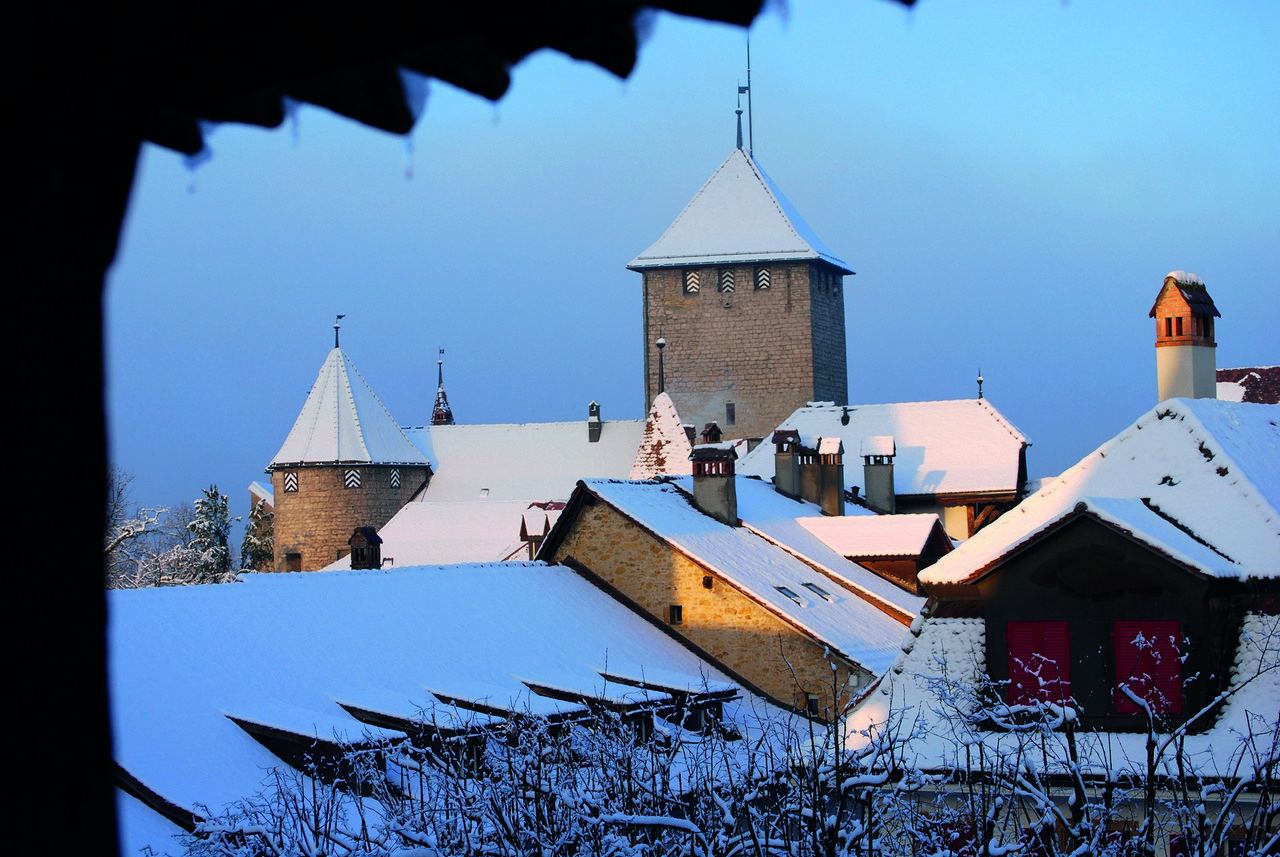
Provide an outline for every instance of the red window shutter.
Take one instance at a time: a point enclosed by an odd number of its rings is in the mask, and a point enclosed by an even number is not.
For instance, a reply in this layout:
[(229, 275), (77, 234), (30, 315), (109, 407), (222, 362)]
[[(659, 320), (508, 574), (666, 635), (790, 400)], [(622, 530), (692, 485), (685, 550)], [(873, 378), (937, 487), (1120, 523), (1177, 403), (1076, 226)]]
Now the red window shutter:
[(1143, 710), (1120, 689), (1125, 686), (1135, 695), (1146, 702), (1155, 714), (1180, 714), (1182, 709), (1181, 638), (1179, 623), (1175, 621), (1121, 621), (1114, 624), (1116, 679), (1115, 704), (1118, 713), (1129, 714), (1139, 713)]
[(1006, 635), (1009, 657), (1009, 704), (1014, 705), (1025, 705), (1040, 701), (1060, 703), (1071, 700), (1069, 627), (1067, 622), (1008, 622)]

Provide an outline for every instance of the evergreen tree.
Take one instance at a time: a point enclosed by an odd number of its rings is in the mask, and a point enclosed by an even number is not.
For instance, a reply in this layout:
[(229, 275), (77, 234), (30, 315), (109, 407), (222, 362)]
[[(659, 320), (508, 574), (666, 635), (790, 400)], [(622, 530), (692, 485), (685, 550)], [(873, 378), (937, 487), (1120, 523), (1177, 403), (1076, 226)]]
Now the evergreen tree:
[(274, 558), (274, 513), (267, 508), (265, 500), (259, 500), (251, 511), (242, 541), (240, 552), (242, 569), (257, 571), (268, 571), (273, 568)]
[(195, 515), (187, 525), (191, 536), (191, 546), (199, 554), (192, 572), (196, 582), (215, 582), (225, 579), (231, 572), (233, 565), (229, 544), (231, 523), (240, 519), (230, 517), (227, 496), (219, 493), (216, 485), (211, 485), (195, 503)]

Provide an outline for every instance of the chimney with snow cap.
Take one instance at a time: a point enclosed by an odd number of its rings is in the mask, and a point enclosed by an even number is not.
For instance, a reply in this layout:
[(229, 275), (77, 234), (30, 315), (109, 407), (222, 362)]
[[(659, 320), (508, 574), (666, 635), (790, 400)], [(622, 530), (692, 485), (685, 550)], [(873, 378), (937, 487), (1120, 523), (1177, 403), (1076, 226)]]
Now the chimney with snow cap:
[(700, 445), (694, 448), (690, 456), (693, 471), (694, 503), (700, 511), (734, 528), (739, 525), (736, 498), (736, 486), (735, 463), (737, 455), (732, 442)]
[(590, 444), (599, 442), (602, 430), (601, 410), (600, 406), (597, 402), (592, 401), (589, 405), (588, 431)]
[(882, 512), (892, 514), (896, 512), (896, 496), (894, 478), (894, 458), (896, 454), (896, 445), (893, 436), (870, 436), (862, 439), (860, 452), (864, 466), (864, 495), (868, 506)]
[(832, 516), (843, 516), (845, 511), (844, 495), (843, 446), (840, 437), (820, 438), (818, 446), (819, 493), (818, 502), (824, 514)]
[(1195, 274), (1177, 270), (1168, 273), (1149, 315), (1156, 320), (1156, 342), (1158, 401), (1176, 397), (1191, 398), (1216, 398), (1216, 342), (1214, 338), (1214, 319), (1220, 315), (1201, 278)]
[(775, 475), (774, 479), (775, 489), (780, 493), (794, 499), (800, 498), (799, 473), (797, 455), (800, 439), (798, 431), (784, 427), (775, 431), (771, 439), (775, 447)]
[(816, 504), (820, 504), (821, 487), (821, 479), (818, 448), (823, 438), (817, 437), (800, 437), (795, 449), (796, 466), (798, 477), (799, 499)]

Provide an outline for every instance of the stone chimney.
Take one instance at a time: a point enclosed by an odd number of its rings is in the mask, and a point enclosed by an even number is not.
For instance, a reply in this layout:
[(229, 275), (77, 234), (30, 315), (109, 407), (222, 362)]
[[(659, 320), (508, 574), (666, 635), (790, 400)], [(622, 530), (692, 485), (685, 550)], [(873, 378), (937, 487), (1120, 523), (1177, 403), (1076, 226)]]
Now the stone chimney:
[(600, 405), (593, 400), (589, 405), (588, 432), (590, 443), (598, 443), (600, 438), (602, 429), (602, 423), (600, 411)]
[(700, 445), (694, 448), (690, 457), (692, 462), (695, 505), (703, 512), (727, 525), (735, 527), (739, 525), (736, 498), (735, 463), (737, 456), (732, 443)]
[(358, 570), (381, 569), (381, 545), (383, 541), (377, 533), (375, 527), (356, 527), (348, 542), (350, 549), (351, 569)]
[(893, 460), (896, 454), (896, 446), (893, 436), (871, 436), (862, 439), (860, 451), (864, 466), (864, 497), (868, 506), (879, 511), (891, 514), (896, 513), (896, 497)]
[(801, 438), (796, 445), (795, 452), (796, 467), (798, 476), (799, 499), (816, 504), (820, 504), (821, 482), (818, 448), (822, 438)]
[(775, 489), (780, 493), (794, 499), (800, 499), (800, 490), (797, 451), (800, 444), (799, 432), (793, 429), (781, 428), (773, 432), (772, 441), (775, 446), (775, 475), (774, 479)]
[(1156, 320), (1156, 342), (1158, 402), (1173, 397), (1196, 398), (1216, 398), (1216, 342), (1214, 336), (1214, 319), (1220, 315), (1201, 278), (1194, 274), (1179, 270), (1168, 273), (1149, 315)]
[(845, 511), (844, 491), (843, 446), (840, 437), (820, 438), (818, 446), (819, 493), (817, 502), (821, 507), (824, 514), (832, 516), (843, 516)]

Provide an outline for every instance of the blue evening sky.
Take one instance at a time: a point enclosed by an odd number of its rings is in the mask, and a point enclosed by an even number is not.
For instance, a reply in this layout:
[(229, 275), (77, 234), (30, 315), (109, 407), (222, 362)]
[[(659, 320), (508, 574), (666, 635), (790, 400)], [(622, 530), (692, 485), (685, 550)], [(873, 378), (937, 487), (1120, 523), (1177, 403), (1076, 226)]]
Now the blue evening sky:
[[(970, 397), (981, 366), (990, 400), (1031, 438), (1030, 475), (1056, 474), (1154, 405), (1154, 328), (1146, 315), (1167, 270), (1200, 273), (1220, 309), (1219, 366), (1280, 363), (1280, 143), (1280, 3), (922, 0), (913, 11), (881, 0), (817, 0), (766, 11), (751, 33), (755, 157), (829, 247), (859, 273), (845, 282), (851, 396), (853, 403)], [(420, 123), (407, 142), (306, 106), (281, 130), (221, 126), (209, 137), (214, 156), (192, 173), (177, 154), (150, 147), (144, 151), (119, 254), (106, 295), (112, 459), (136, 475), (136, 500), (163, 505), (192, 499), (212, 481), (231, 495), (234, 514), (247, 512), (246, 490), (281, 445), (332, 342), (333, 317), (346, 313), (341, 344), (401, 424), (428, 422), (435, 388), (436, 350), (446, 348), (446, 387), (460, 423), (585, 419), (589, 400), (599, 400), (606, 419), (642, 417), (640, 277), (624, 265), (657, 238), (733, 146), (736, 85), (745, 81), (745, 30), (661, 15), (629, 81), (546, 51), (516, 66), (510, 93), (496, 105), (432, 80)]]

